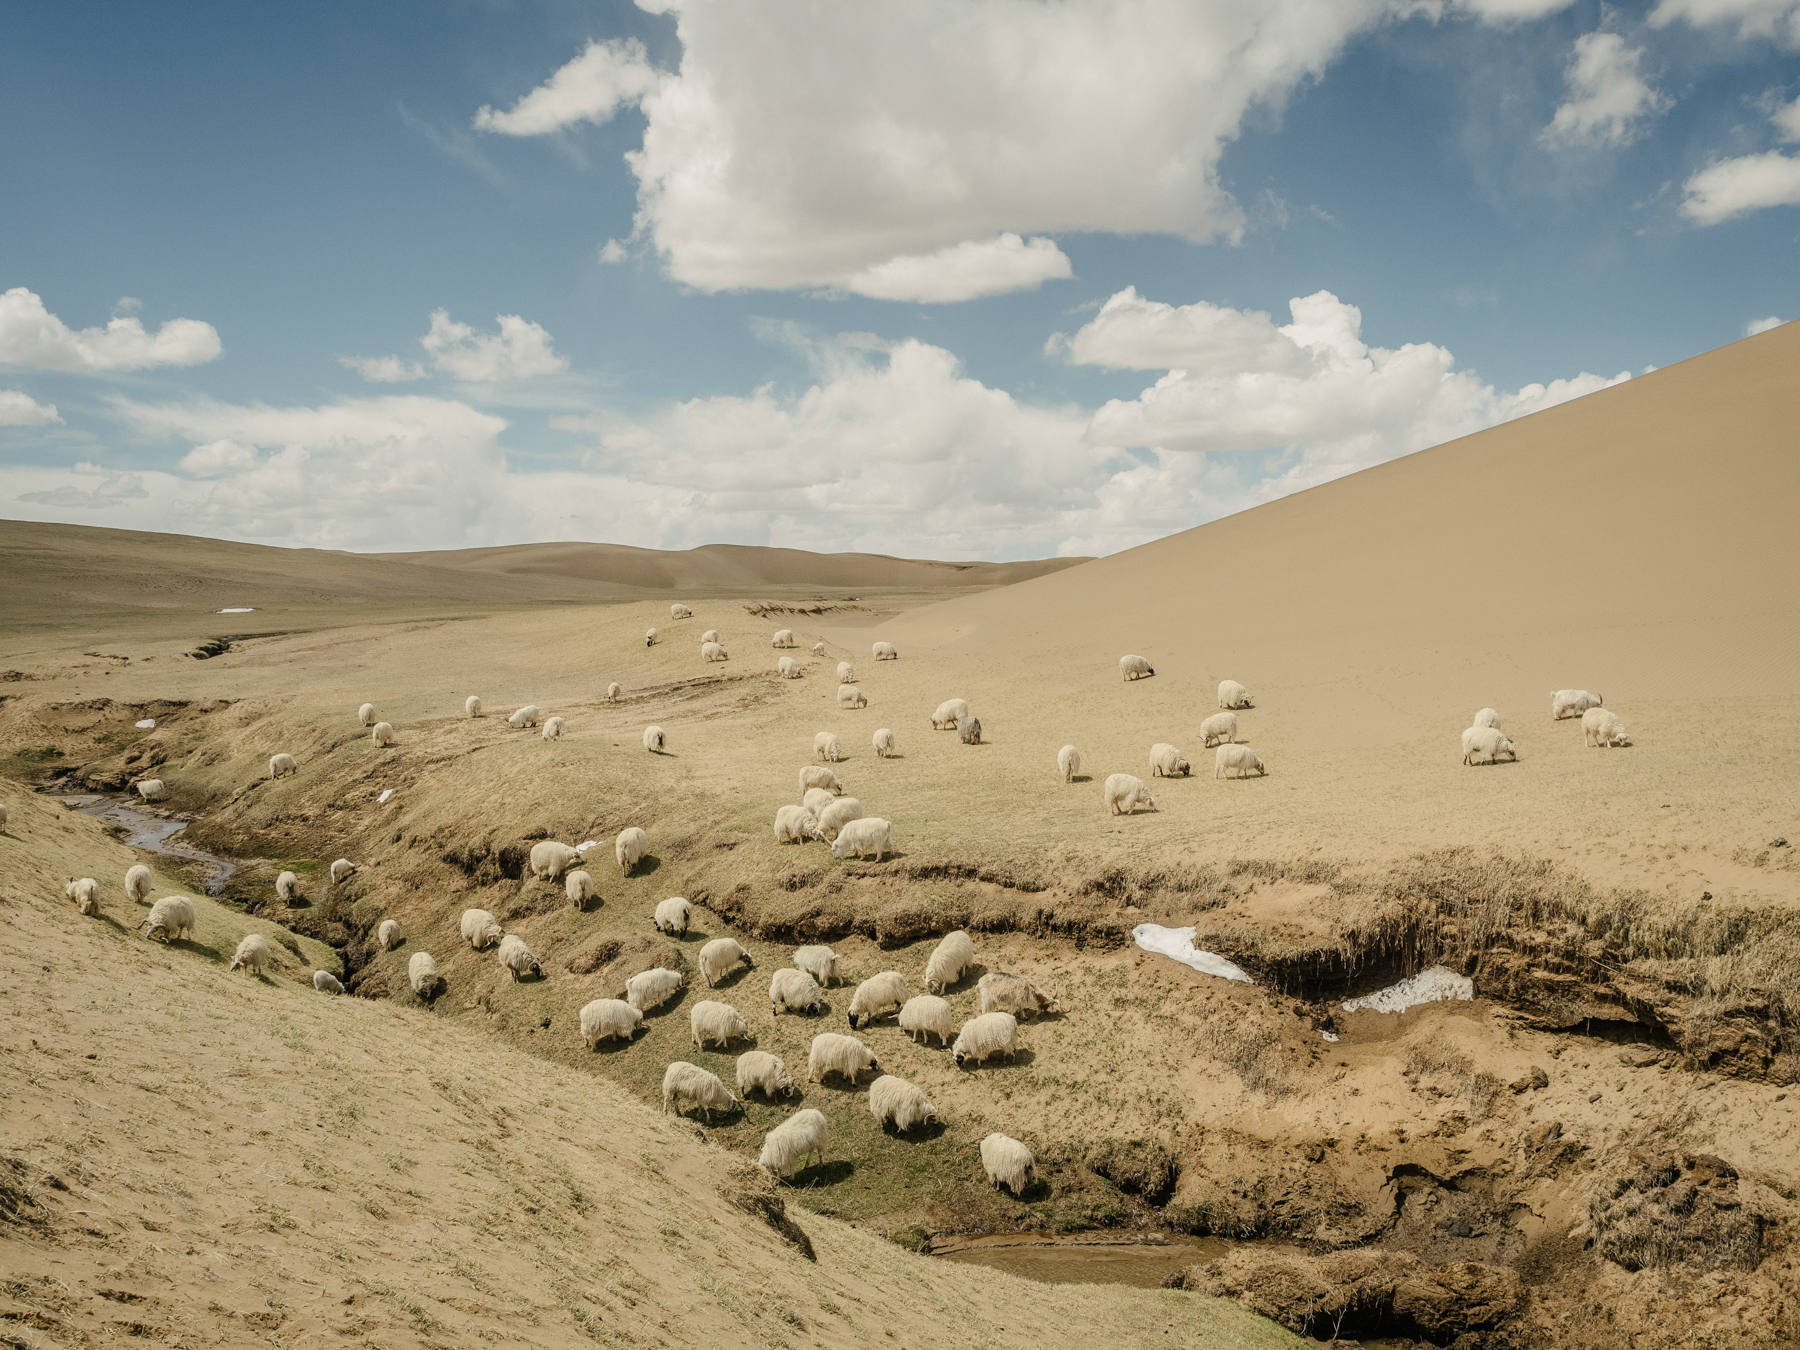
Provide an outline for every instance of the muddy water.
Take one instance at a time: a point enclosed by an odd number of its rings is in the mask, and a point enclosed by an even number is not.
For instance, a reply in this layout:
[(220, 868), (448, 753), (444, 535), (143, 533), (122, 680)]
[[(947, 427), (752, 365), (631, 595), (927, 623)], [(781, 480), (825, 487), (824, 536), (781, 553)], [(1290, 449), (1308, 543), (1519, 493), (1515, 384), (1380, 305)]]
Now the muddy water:
[(1010, 1234), (943, 1239), (934, 1245), (933, 1256), (961, 1263), (986, 1266), (1045, 1283), (1108, 1283), (1150, 1288), (1160, 1287), (1164, 1279), (1184, 1267), (1213, 1260), (1227, 1253), (1235, 1245), (1219, 1239), (1180, 1237), (1158, 1239), (1157, 1235), (1081, 1234), (1058, 1238), (1039, 1234)]
[(222, 894), (225, 883), (240, 868), (240, 863), (176, 842), (171, 838), (186, 828), (187, 822), (147, 814), (134, 808), (129, 797), (107, 794), (56, 794), (65, 805), (124, 829), (124, 843), (156, 853), (206, 863), (214, 870), (203, 884), (206, 892), (214, 897)]

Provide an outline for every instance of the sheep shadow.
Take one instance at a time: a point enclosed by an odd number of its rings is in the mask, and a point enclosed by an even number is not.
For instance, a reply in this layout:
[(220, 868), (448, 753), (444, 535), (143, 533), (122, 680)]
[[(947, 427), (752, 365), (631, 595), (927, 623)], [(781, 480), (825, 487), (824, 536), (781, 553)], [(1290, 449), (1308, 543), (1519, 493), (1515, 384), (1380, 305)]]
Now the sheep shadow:
[(755, 968), (750, 966), (739, 965), (725, 972), (712, 984), (707, 986), (703, 979), (700, 987), (713, 991), (732, 988), (736, 987), (745, 977), (754, 972)]
[(855, 1164), (849, 1159), (837, 1159), (798, 1169), (788, 1180), (788, 1185), (812, 1187), (832, 1186), (848, 1180), (855, 1173)]
[(1068, 780), (1070, 784), (1081, 783), (1089, 783), (1093, 781), (1092, 775), (1084, 774), (1075, 774)]
[(646, 876), (654, 874), (662, 866), (662, 861), (659, 856), (647, 854), (641, 858), (629, 869), (622, 875), (627, 878), (634, 876)]
[(1035, 1061), (1035, 1054), (1030, 1050), (1023, 1047), (1015, 1051), (1010, 1061), (998, 1056), (992, 1057), (978, 1065), (970, 1064), (957, 1066), (962, 1073), (971, 1075), (1003, 1068), (1028, 1067)]
[(610, 1036), (600, 1038), (589, 1050), (589, 1054), (600, 1055), (609, 1055), (620, 1054), (630, 1050), (637, 1039), (633, 1037), (622, 1040), (616, 1037)]
[(947, 1124), (941, 1120), (933, 1120), (904, 1131), (896, 1129), (890, 1120), (883, 1120), (880, 1127), (885, 1137), (890, 1140), (915, 1145), (921, 1145), (936, 1141), (947, 1131)]
[(869, 1084), (845, 1079), (840, 1075), (834, 1073), (815, 1082), (810, 1079), (806, 1080), (809, 1087), (815, 1087), (820, 1090), (850, 1095), (867, 1092)]
[(675, 992), (671, 997), (655, 1007), (643, 1011), (643, 1016), (646, 1022), (653, 1018), (660, 1019), (676, 1009), (683, 1003), (688, 992), (688, 987), (684, 985)]
[(938, 996), (947, 997), (952, 993), (969, 986), (978, 984), (980, 979), (989, 973), (989, 968), (981, 963), (975, 962), (965, 966), (956, 980), (945, 985), (937, 992)]

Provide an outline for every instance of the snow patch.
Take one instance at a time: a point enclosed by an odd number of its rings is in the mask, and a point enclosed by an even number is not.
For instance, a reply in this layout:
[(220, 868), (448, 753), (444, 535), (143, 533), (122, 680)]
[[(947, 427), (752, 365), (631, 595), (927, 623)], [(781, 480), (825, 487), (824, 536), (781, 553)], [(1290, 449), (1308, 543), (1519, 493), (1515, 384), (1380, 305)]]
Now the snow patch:
[(217, 611), (217, 613), (226, 614), (255, 612), (253, 607), (228, 607)]
[(390, 788), (382, 791), (379, 795), (377, 799), (378, 804), (384, 804), (394, 794), (395, 789)]
[(134, 726), (138, 729), (153, 729), (156, 725), (155, 719), (144, 719), (136, 722)]
[(1339, 1042), (1339, 1037), (1332, 1033), (1321, 1030), (1321, 1036), (1326, 1042), (1335, 1043)]
[(1199, 972), (1239, 982), (1252, 983), (1251, 977), (1227, 959), (1207, 951), (1196, 950), (1192, 942), (1197, 929), (1190, 927), (1173, 929), (1154, 924), (1142, 924), (1133, 929), (1133, 939), (1141, 949), (1165, 955)]
[(1347, 1012), (1367, 1009), (1384, 1013), (1403, 1012), (1412, 1007), (1443, 1000), (1468, 1001), (1474, 998), (1473, 981), (1442, 966), (1434, 966), (1410, 978), (1366, 996), (1345, 1002), (1342, 1009)]

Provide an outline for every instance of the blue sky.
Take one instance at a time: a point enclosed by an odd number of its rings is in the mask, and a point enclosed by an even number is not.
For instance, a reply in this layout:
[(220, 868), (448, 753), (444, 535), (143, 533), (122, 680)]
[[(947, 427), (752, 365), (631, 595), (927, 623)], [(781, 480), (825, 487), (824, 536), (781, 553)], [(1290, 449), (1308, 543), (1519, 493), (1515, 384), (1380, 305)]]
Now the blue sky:
[(890, 6), (649, 0), (633, 4), (11, 5), (0, 16), (0, 514), (331, 547), (426, 548), (578, 537), (674, 548), (721, 541), (958, 557), (1110, 552), (1688, 357), (1800, 312), (1800, 0), (1663, 0), (1633, 7), (1540, 0), (1111, 0), (928, 0)]

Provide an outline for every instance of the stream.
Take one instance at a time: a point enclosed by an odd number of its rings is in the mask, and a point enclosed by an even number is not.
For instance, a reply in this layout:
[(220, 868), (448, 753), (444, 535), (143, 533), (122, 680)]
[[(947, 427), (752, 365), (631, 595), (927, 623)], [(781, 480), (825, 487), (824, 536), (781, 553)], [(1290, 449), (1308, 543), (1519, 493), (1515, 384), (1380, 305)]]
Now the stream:
[(225, 884), (242, 864), (171, 840), (189, 823), (146, 813), (135, 808), (130, 797), (120, 794), (75, 794), (53, 793), (64, 805), (124, 830), (123, 843), (153, 852), (208, 864), (214, 871), (202, 884), (207, 894), (216, 897), (222, 894)]

